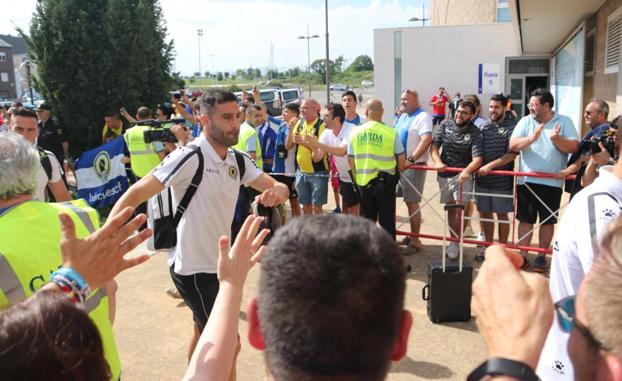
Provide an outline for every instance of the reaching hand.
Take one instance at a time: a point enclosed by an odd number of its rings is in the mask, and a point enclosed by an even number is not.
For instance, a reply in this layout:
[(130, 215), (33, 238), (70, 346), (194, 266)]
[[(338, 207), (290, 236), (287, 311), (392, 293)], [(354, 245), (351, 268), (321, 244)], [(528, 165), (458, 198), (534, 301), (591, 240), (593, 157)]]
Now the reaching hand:
[(71, 267), (79, 273), (87, 282), (92, 289), (96, 289), (123, 271), (140, 264), (149, 259), (147, 253), (126, 260), (123, 256), (136, 247), (153, 233), (150, 229), (146, 229), (137, 234), (133, 234), (146, 220), (146, 216), (142, 213), (129, 222), (125, 223), (134, 212), (133, 208), (127, 207), (117, 215), (108, 219), (104, 226), (82, 239), (76, 238), (75, 225), (72, 219), (65, 212), (59, 215), (61, 227), (61, 239), (60, 246), (64, 267)]
[(477, 324), (487, 346), (489, 357), (501, 357), (521, 361), (535, 368), (553, 318), (553, 306), (546, 279), (538, 274), (526, 273), (517, 269), (519, 265), (514, 263), (514, 257), (519, 256), (507, 251), (502, 245), (492, 245), (486, 251), (486, 259), (472, 287), (473, 291), (472, 307), (477, 320)]
[(316, 136), (314, 135), (305, 135), (303, 138), (303, 144), (313, 149), (316, 149), (318, 146), (318, 140)]
[(218, 278), (220, 282), (228, 282), (239, 287), (243, 287), (248, 272), (256, 262), (260, 260), (267, 247), (262, 245), (262, 242), (269, 233), (269, 229), (264, 229), (257, 234), (259, 227), (265, 218), (251, 215), (246, 219), (239, 232), (234, 243), (233, 247), (229, 248), (229, 237), (222, 235), (219, 240), (219, 254), (217, 268)]

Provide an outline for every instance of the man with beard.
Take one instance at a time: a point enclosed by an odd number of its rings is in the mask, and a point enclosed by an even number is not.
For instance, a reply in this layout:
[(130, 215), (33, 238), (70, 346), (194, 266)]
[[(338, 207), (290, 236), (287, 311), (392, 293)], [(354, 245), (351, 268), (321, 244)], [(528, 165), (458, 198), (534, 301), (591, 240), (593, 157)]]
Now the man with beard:
[[(513, 170), (516, 153), (509, 151), (509, 140), (516, 124), (515, 120), (508, 117), (506, 110), (507, 99), (500, 93), (491, 97), (489, 105), (490, 120), (486, 121), (481, 127), (483, 150), (483, 165), (478, 171), (479, 176), (476, 180), (476, 192), (488, 195), (477, 195), (476, 198), (484, 233), (485, 241), (490, 242), (494, 241), (494, 230), (493, 213), (496, 213), (498, 222), (499, 242), (503, 244), (507, 243), (510, 229), (508, 215), (513, 209), (513, 180), (512, 176), (487, 175), (492, 170)], [(484, 260), (484, 249), (476, 254), (475, 259), (479, 261)], [(488, 196), (493, 193), (497, 196)]]
[[(516, 126), (510, 140), (510, 150), (514, 152), (521, 152), (519, 171), (524, 172), (542, 172), (555, 174), (566, 167), (568, 155), (577, 151), (579, 147), (578, 135), (571, 119), (553, 112), (554, 102), (553, 96), (547, 89), (537, 89), (532, 92), (529, 105), (530, 115), (523, 117)], [(528, 246), (531, 241), (533, 227), (538, 216), (540, 222), (538, 243), (540, 248), (549, 248), (554, 232), (554, 226), (557, 221), (557, 211), (560, 206), (563, 180), (547, 178), (519, 177), (517, 191), (517, 212), (516, 217), (519, 221), (518, 233), (520, 245)], [(546, 272), (548, 264), (544, 254), (539, 254), (534, 261), (534, 272)], [(527, 259), (527, 252), (522, 250), (522, 255)]]
[[(466, 204), (471, 201), (471, 193), (473, 185), (472, 175), (481, 165), (483, 157), (482, 140), (480, 130), (470, 122), (476, 111), (476, 106), (471, 102), (465, 101), (458, 105), (455, 120), (446, 119), (435, 129), (432, 141), (431, 154), (438, 175), (437, 179), (441, 193), (440, 199), (441, 203), (448, 204), (462, 203)], [(448, 220), (451, 236), (458, 239), (463, 232), (460, 229), (460, 214), (458, 209), (448, 209)], [(447, 251), (447, 256), (453, 260), (457, 259), (459, 254), (459, 243), (450, 241)], [(447, 167), (463, 168), (462, 172), (457, 175), (445, 171)]]
[[(214, 90), (203, 95), (198, 102), (200, 107), (199, 120), (204, 133), (185, 147), (180, 147), (165, 158), (161, 164), (131, 187), (115, 205), (109, 215), (114, 216), (128, 206), (134, 207), (168, 187), (172, 187), (173, 204), (177, 206), (189, 187), (191, 180), (198, 173), (203, 176), (177, 228), (177, 244), (173, 249), (172, 260), (169, 264), (171, 276), (183, 299), (192, 311), (195, 324), (193, 337), (190, 343), (188, 354), (189, 359), (206, 324), (219, 288), (216, 269), (218, 256), (218, 245), (213, 244), (223, 235), (229, 236), (240, 184), (252, 187), (261, 192), (257, 197), (258, 202), (269, 207), (285, 202), (289, 196), (288, 188), (261, 171), (247, 155), (243, 157), (245, 168), (244, 175), (240, 177), (240, 170), (232, 147), (238, 142), (241, 115), (235, 94), (221, 90)], [(234, 361), (232, 375), (236, 371)]]

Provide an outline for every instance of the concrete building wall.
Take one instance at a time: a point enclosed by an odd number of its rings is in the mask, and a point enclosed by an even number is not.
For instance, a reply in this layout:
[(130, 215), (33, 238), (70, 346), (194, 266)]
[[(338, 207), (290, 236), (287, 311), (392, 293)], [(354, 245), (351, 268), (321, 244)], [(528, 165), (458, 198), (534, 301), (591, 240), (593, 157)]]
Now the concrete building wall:
[(433, 26), (454, 25), (462, 25), (481, 24), (494, 23), (496, 20), (496, 0), (432, 0), (431, 5), (430, 16)]
[[(375, 88), (376, 95), (385, 105), (385, 123), (391, 122), (395, 99), (394, 36), (395, 31), (402, 31), (402, 74), (401, 89), (410, 88), (419, 92), (421, 102), (424, 109), (430, 111), (429, 100), (437, 91), (439, 86), (444, 86), (452, 97), (456, 91), (462, 94), (477, 93), (478, 87), (478, 64), (483, 63), (498, 63), (500, 67), (500, 75), (501, 91), (505, 92), (505, 57), (519, 56), (520, 52), (510, 22), (478, 25), (429, 27), (423, 28), (419, 27), (375, 30), (374, 36)], [(483, 104), (493, 94), (477, 94)], [(486, 114), (485, 106), (482, 111)]]

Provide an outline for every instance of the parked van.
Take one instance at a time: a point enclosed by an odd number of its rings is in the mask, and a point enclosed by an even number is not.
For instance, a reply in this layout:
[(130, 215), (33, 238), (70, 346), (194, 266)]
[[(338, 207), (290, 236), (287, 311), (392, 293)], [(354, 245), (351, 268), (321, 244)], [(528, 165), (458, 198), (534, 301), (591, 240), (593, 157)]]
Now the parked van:
[[(293, 102), (301, 103), (302, 98), (302, 94), (299, 89), (295, 88), (283, 89), (276, 89), (273, 88), (269, 89), (264, 89), (260, 90), (259, 100), (265, 104), (267, 113), (273, 116), (281, 116), (283, 105)], [(242, 92), (236, 92), (235, 94), (239, 101), (241, 101)], [(253, 90), (250, 90), (246, 93), (251, 94)]]

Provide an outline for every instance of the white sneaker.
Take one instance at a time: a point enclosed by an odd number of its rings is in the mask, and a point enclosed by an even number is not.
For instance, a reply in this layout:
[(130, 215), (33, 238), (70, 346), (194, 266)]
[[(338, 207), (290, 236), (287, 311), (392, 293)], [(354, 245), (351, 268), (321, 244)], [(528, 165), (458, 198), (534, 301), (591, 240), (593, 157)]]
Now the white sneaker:
[(483, 232), (481, 231), (480, 231), (477, 237), (477, 241), (485, 242), (483, 241), (485, 241), (485, 236)]
[(458, 259), (459, 255), (459, 244), (456, 242), (452, 242), (447, 246), (446, 253), (447, 257), (451, 260), (455, 260)]
[(464, 234), (463, 234), (465, 238), (470, 238), (475, 237), (475, 234), (471, 226), (467, 226), (464, 230)]

